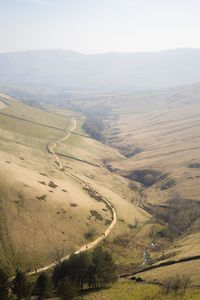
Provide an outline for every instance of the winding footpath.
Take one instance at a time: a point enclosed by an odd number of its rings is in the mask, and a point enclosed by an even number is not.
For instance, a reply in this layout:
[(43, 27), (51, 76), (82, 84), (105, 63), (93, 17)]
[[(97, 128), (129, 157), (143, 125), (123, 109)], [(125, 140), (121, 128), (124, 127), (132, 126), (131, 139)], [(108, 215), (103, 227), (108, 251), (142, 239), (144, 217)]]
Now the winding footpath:
[[(75, 130), (77, 125), (76, 119), (72, 119), (72, 122), (71, 129), (68, 130), (67, 135), (62, 138), (61, 138), (53, 144), (51, 145), (47, 145), (47, 149), (49, 153), (53, 156), (61, 171), (62, 171), (67, 175), (73, 178), (81, 184), (85, 189), (86, 190), (90, 191), (97, 196), (101, 197), (102, 200), (109, 209), (111, 211), (112, 217), (112, 221), (104, 233), (95, 240), (89, 243), (82, 246), (76, 251), (75, 250), (74, 254), (78, 254), (80, 253), (94, 248), (108, 236), (114, 227), (117, 221), (116, 211), (115, 210), (111, 203), (97, 192), (87, 183), (64, 168), (58, 156), (55, 152), (54, 150), (56, 146), (57, 146), (68, 139)], [(28, 276), (35, 275), (42, 272), (46, 271), (54, 267), (59, 263), (57, 261), (48, 265), (34, 270), (27, 273)], [(70, 255), (71, 254), (69, 254), (65, 256), (59, 261), (61, 262), (69, 259)]]

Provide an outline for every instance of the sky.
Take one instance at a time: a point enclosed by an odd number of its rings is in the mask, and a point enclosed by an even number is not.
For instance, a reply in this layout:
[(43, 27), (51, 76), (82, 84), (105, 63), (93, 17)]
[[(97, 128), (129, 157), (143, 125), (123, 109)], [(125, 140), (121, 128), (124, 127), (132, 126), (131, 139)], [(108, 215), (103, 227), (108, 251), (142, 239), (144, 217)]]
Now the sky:
[(0, 33), (1, 39), (0, 48), (0, 52), (9, 52), (36, 49), (68, 49), (88, 54), (92, 53), (119, 52), (127, 52), (156, 51), (165, 49), (180, 48), (200, 48), (200, 0), (0, 0)]

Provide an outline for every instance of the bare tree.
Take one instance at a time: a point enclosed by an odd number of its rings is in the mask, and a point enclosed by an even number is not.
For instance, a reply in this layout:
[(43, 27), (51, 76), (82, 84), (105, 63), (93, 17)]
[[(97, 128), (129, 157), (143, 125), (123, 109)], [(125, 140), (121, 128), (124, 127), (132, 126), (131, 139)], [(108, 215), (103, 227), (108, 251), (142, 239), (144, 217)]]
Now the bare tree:
[(191, 283), (191, 277), (188, 275), (183, 275), (182, 278), (183, 294), (185, 294), (187, 289), (190, 287)]
[(172, 285), (172, 278), (168, 278), (164, 281), (163, 285), (165, 292), (166, 295), (169, 293)]
[(169, 206), (168, 221), (169, 239), (169, 241), (173, 243), (175, 235), (177, 231), (177, 227), (176, 225), (178, 221), (179, 216), (178, 214), (179, 210), (182, 205), (182, 200), (181, 196), (177, 193), (175, 193), (171, 195), (173, 196), (169, 199)]
[(59, 263), (64, 256), (65, 254), (66, 256), (67, 248), (64, 244), (60, 243), (61, 244), (56, 245), (52, 251), (52, 255), (53, 259), (56, 263)]
[(165, 292), (166, 296), (170, 291), (173, 291), (176, 295), (179, 291), (183, 296), (184, 293), (185, 295), (186, 291), (189, 287), (191, 283), (191, 279), (190, 276), (186, 275), (179, 276), (181, 275), (177, 274), (176, 273), (175, 277), (170, 277), (165, 280), (163, 284), (163, 285)]

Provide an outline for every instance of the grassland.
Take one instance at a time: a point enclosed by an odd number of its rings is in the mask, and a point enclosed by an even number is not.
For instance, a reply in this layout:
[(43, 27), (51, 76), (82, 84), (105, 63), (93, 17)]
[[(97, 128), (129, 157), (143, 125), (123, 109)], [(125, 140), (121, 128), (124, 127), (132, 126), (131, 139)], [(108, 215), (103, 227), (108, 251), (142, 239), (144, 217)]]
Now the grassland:
[[(117, 184), (118, 193), (125, 193), (124, 197), (138, 206), (146, 209), (152, 214), (152, 218), (140, 225), (137, 229), (133, 228), (122, 235), (120, 231), (112, 244), (109, 240), (105, 243), (113, 252), (118, 262), (123, 265), (128, 264), (127, 273), (141, 263), (142, 250), (150, 245), (152, 239), (156, 239), (158, 247), (156, 251), (151, 251), (152, 261), (157, 262), (165, 251), (165, 261), (199, 255), (200, 236), (199, 231), (199, 217), (193, 218), (195, 213), (199, 212), (200, 176), (199, 172), (200, 160), (200, 104), (199, 100), (200, 90), (200, 84), (189, 86), (167, 90), (121, 95), (106, 95), (106, 101), (103, 95), (97, 96), (95, 104), (90, 100), (84, 98), (75, 102), (80, 108), (84, 106), (85, 110), (94, 112), (96, 107), (96, 115), (99, 116), (100, 107), (105, 107), (101, 117), (105, 125), (103, 133), (104, 143), (119, 151), (118, 158), (111, 157), (104, 161), (104, 166), (107, 166), (113, 179), (121, 181), (125, 178), (125, 182), (129, 189), (123, 190), (123, 185)], [(183, 212), (182, 223), (187, 220), (186, 212), (191, 208), (190, 225), (177, 235), (173, 243), (169, 242), (168, 237), (160, 237), (166, 229), (166, 221), (158, 217), (161, 211), (169, 207), (169, 198), (178, 197), (187, 203)], [(171, 274), (175, 272), (176, 266), (167, 268)], [(182, 273), (185, 269), (178, 265), (177, 272)], [(197, 277), (194, 281), (200, 282), (199, 271), (196, 271)], [(192, 272), (192, 264), (188, 264), (188, 273)], [(87, 160), (83, 152), (79, 158)], [(65, 148), (66, 153), (71, 152), (70, 148)], [(96, 184), (100, 179), (97, 175), (95, 178)], [(78, 149), (76, 155), (80, 155)], [(160, 271), (158, 278), (162, 276)], [(123, 227), (123, 217), (121, 223)]]
[[(121, 274), (134, 272), (142, 264), (144, 247), (149, 247), (152, 240), (152, 228), (158, 232), (163, 230), (164, 226), (162, 222), (156, 220), (146, 208), (166, 205), (168, 199), (174, 193), (180, 193), (186, 201), (199, 202), (199, 170), (198, 165), (200, 161), (199, 150), (199, 102), (196, 93), (200, 93), (198, 88), (166, 92), (152, 93), (150, 97), (146, 95), (111, 97), (108, 102), (112, 110), (105, 116), (106, 128), (104, 133), (106, 144), (91, 138), (83, 129), (84, 116), (79, 113), (47, 105), (44, 110), (30, 107), (1, 93), (2, 98), (0, 114), (0, 169), (1, 211), (7, 223), (1, 222), (1, 238), (5, 244), (7, 255), (4, 248), (0, 250), (0, 265), (12, 271), (15, 262), (24, 269), (40, 267), (55, 260), (59, 253), (67, 254), (88, 242), (86, 235), (91, 232), (93, 240), (104, 232), (111, 217), (110, 213), (102, 202), (98, 201), (94, 194), (89, 194), (75, 178), (79, 178), (90, 185), (102, 196), (109, 200), (117, 214), (117, 223), (108, 238), (102, 243), (103, 247), (110, 249), (118, 266), (118, 272)], [(120, 280), (108, 289), (85, 295), (85, 299), (173, 299), (173, 293), (165, 298), (159, 285), (152, 284), (155, 280), (162, 284), (171, 274), (192, 274), (192, 287), (182, 299), (198, 299), (199, 269), (199, 262), (189, 262), (166, 267), (140, 274), (146, 283), (140, 284), (125, 280)], [(165, 242), (161, 237), (156, 240), (159, 246), (151, 255), (155, 264), (165, 250), (165, 260), (192, 256), (199, 254), (199, 223), (197, 219), (187, 231), (175, 239), (174, 243)], [(148, 187), (130, 177), (131, 172), (146, 169), (166, 174)], [(54, 150), (69, 174), (67, 175), (59, 168), (47, 150), (47, 144), (53, 143), (67, 134), (72, 119), (76, 120), (77, 126), (68, 139), (56, 145)], [(169, 179), (174, 179), (175, 184), (161, 188)], [(122, 104), (126, 98), (127, 108)], [(12, 252), (10, 248), (14, 248), (14, 262)], [(83, 104), (90, 107), (90, 102)], [(102, 218), (93, 217), (100, 214)]]
[(146, 272), (138, 274), (138, 276), (139, 276), (147, 282), (158, 282), (162, 284), (166, 281), (171, 278), (177, 274), (184, 274), (184, 276), (188, 276), (191, 280), (191, 286), (195, 287), (199, 287), (199, 283), (200, 265), (200, 260), (196, 260), (198, 261), (184, 262), (180, 264), (169, 266), (167, 266)]
[[(118, 150), (123, 155), (116, 160), (106, 161), (110, 169), (117, 174), (122, 175), (131, 179), (131, 185), (134, 195), (133, 199), (134, 203), (140, 206), (146, 206), (151, 205), (155, 207), (167, 203), (168, 199), (174, 195), (178, 194), (192, 205), (193, 202), (199, 202), (200, 187), (199, 183), (200, 177), (199, 171), (200, 153), (200, 138), (199, 134), (200, 128), (200, 104), (199, 100), (200, 90), (200, 84), (191, 85), (191, 86), (160, 91), (141, 93), (117, 96), (115, 95), (107, 97), (108, 112), (104, 115), (104, 121), (107, 125), (103, 133), (107, 144)], [(178, 257), (199, 254), (199, 250), (197, 246), (199, 243), (199, 223), (198, 221), (193, 224), (193, 228), (186, 232), (182, 238), (177, 240), (179, 250), (177, 253)], [(87, 106), (89, 110), (92, 105), (88, 100), (83, 100), (78, 104)], [(152, 183), (144, 185), (144, 179), (156, 179)], [(99, 97), (98, 108), (106, 100), (102, 97)]]
[[(75, 113), (68, 111), (63, 111), (63, 116), (57, 111), (48, 112), (28, 106), (5, 95), (1, 95), (3, 100), (8, 106), (2, 107), (0, 115), (0, 133), (1, 153), (0, 165), (1, 212), (4, 217), (1, 221), (1, 236), (4, 246), (0, 249), (1, 266), (11, 271), (17, 265), (23, 269), (30, 269), (37, 268), (56, 260), (59, 251), (63, 251), (63, 255), (71, 252), (87, 242), (86, 237), (88, 232), (92, 232), (92, 240), (104, 233), (111, 215), (103, 202), (97, 201), (93, 195), (89, 195), (78, 181), (62, 172), (47, 151), (46, 145), (57, 140), (65, 135), (72, 117), (76, 117)], [(126, 180), (117, 175), (112, 176), (104, 166), (103, 161), (106, 157), (115, 158), (120, 157), (119, 152), (94, 140), (78, 135), (84, 133), (81, 128), (82, 120), (78, 117), (79, 124), (76, 131), (66, 143), (60, 144), (56, 151), (70, 154), (76, 158), (61, 157), (66, 168), (73, 174), (81, 178), (90, 184), (103, 196), (107, 197), (115, 207), (119, 218), (124, 218), (124, 224), (117, 225), (110, 238), (111, 240), (117, 235), (128, 231), (127, 224), (131, 222), (136, 215), (142, 222), (148, 219), (148, 214), (130, 203), (132, 195)], [(96, 218), (90, 211), (96, 211), (102, 218)], [(87, 159), (88, 163), (81, 161)], [(80, 157), (80, 161), (75, 159)]]
[(100, 300), (122, 300), (120, 299), (129, 300), (143, 300), (147, 299), (162, 300), (166, 299), (168, 300), (179, 299), (179, 297), (183, 297), (180, 299), (190, 300), (188, 299), (195, 300), (199, 299), (199, 294), (198, 289), (193, 288), (188, 290), (185, 295), (179, 296), (181, 295), (174, 295), (174, 293), (170, 293), (166, 295), (160, 286), (155, 284), (137, 283), (127, 280), (120, 280), (114, 284), (110, 287), (104, 290), (91, 293), (82, 298), (82, 299), (93, 300), (97, 299)]

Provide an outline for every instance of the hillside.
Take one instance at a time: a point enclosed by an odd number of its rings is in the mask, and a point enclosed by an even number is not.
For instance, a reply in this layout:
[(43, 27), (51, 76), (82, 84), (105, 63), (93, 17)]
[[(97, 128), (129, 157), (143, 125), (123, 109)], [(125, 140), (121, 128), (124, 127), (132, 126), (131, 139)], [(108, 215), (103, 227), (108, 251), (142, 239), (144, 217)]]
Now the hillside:
[(37, 87), (39, 93), (44, 94), (48, 91), (53, 90), (66, 95), (69, 91), (73, 92), (82, 91), (97, 91), (101, 90), (106, 91), (131, 91), (145, 89), (158, 89), (195, 83), (200, 81), (200, 49), (176, 49), (158, 52), (130, 53), (111, 53), (88, 55), (65, 50), (52, 50), (30, 51), (11, 53), (0, 53), (0, 86), (5, 89), (29, 91)]
[[(4, 94), (0, 93), (0, 162), (1, 166), (0, 177), (0, 210), (1, 214), (0, 231), (1, 246), (0, 251), (0, 266), (12, 273), (17, 266), (24, 270), (44, 270), (60, 259), (75, 251), (87, 250), (99, 243), (111, 252), (117, 264), (117, 273), (128, 278), (119, 280), (111, 288), (86, 295), (85, 299), (113, 299), (127, 294), (127, 299), (144, 299), (149, 295), (165, 299), (161, 285), (172, 278), (172, 274), (183, 274), (191, 277), (191, 287), (185, 295), (185, 299), (198, 299), (199, 267), (199, 259), (161, 267), (143, 273), (143, 250), (150, 246), (153, 239), (157, 245), (156, 250), (149, 248), (153, 266), (163, 263), (199, 255), (199, 217), (200, 213), (199, 196), (199, 117), (199, 106), (200, 84), (183, 87), (154, 92), (123, 95), (96, 96), (96, 100), (85, 97), (73, 100), (76, 111), (41, 103), (42, 109), (29, 106)], [(104, 124), (101, 135), (103, 143), (92, 138), (84, 128), (91, 115), (95, 116), (96, 125), (101, 117)], [(179, 232), (173, 231), (173, 236), (169, 236), (170, 228), (167, 224), (168, 208), (176, 210), (176, 226)], [(112, 227), (108, 229), (113, 220), (113, 213), (103, 199), (109, 202), (116, 213), (117, 218)], [(130, 280), (134, 274), (146, 281), (141, 285)], [(167, 299), (172, 299), (174, 295), (170, 293)], [(168, 201), (171, 197), (175, 205)]]
[[(106, 133), (108, 140), (108, 144), (118, 148), (127, 158), (112, 164), (114, 168), (124, 170), (137, 181), (146, 185), (146, 192), (148, 197), (148, 201), (153, 203), (166, 201), (172, 191), (182, 194), (185, 198), (199, 201), (199, 181), (200, 141), (199, 137), (200, 123), (200, 84), (185, 87), (146, 94), (141, 94), (134, 96), (122, 96), (119, 101), (111, 100), (111, 106), (113, 106), (112, 115), (118, 118), (111, 122), (110, 126)], [(160, 180), (156, 180), (153, 185), (149, 182), (144, 183), (142, 178), (137, 180), (137, 173), (134, 178), (134, 172), (139, 169), (154, 170), (161, 172), (161, 175), (166, 175)], [(171, 186), (163, 185), (171, 179)], [(126, 106), (124, 106), (124, 99), (126, 99)]]
[[(199, 183), (200, 177), (200, 141), (199, 137), (200, 125), (200, 84), (151, 92), (142, 92), (117, 95), (96, 95), (95, 101), (85, 97), (75, 102), (78, 107), (84, 107), (84, 111), (88, 112), (88, 118), (96, 113), (96, 119), (102, 119), (104, 124), (101, 136), (105, 143), (120, 152), (124, 156), (116, 160), (106, 160), (105, 165), (112, 174), (117, 174), (129, 180), (129, 186), (134, 194), (132, 199), (133, 203), (149, 212), (152, 216), (149, 226), (144, 227), (133, 241), (128, 243), (129, 247), (133, 247), (136, 241), (145, 241), (147, 247), (150, 240), (155, 239), (159, 246), (158, 253), (152, 252), (154, 259), (161, 254), (161, 249), (165, 250), (166, 260), (177, 259), (198, 255), (200, 239), (199, 231), (200, 203), (200, 187)], [(105, 107), (101, 112), (100, 107)]]
[[(117, 175), (110, 174), (102, 163), (105, 157), (112, 159), (117, 159), (122, 156), (115, 150), (88, 137), (84, 137), (84, 133), (81, 128), (82, 116), (71, 111), (63, 110), (59, 112), (52, 107), (50, 112), (28, 106), (6, 95), (1, 94), (0, 102), (1, 106), (0, 115), (0, 165), (1, 214), (0, 233), (1, 242), (0, 255), (0, 265), (11, 271), (18, 266), (23, 269), (34, 269), (56, 261), (60, 257), (66, 255), (102, 235), (112, 220), (111, 212), (105, 204), (90, 189), (86, 190), (81, 183), (81, 180), (88, 183), (101, 195), (107, 198), (113, 205), (117, 213), (117, 218), (123, 219), (123, 223), (117, 223), (108, 239), (112, 242), (113, 238), (120, 234), (127, 233), (129, 230), (127, 226), (136, 216), (142, 223), (149, 218), (148, 214), (130, 203), (132, 193), (128, 186), (127, 180)], [(66, 172), (60, 169), (54, 158), (48, 151), (48, 147), (69, 134), (68, 139), (56, 145), (55, 151), (69, 154), (69, 156), (60, 156)], [(72, 124), (77, 121), (77, 128)], [(90, 149), (94, 149), (92, 154)]]

